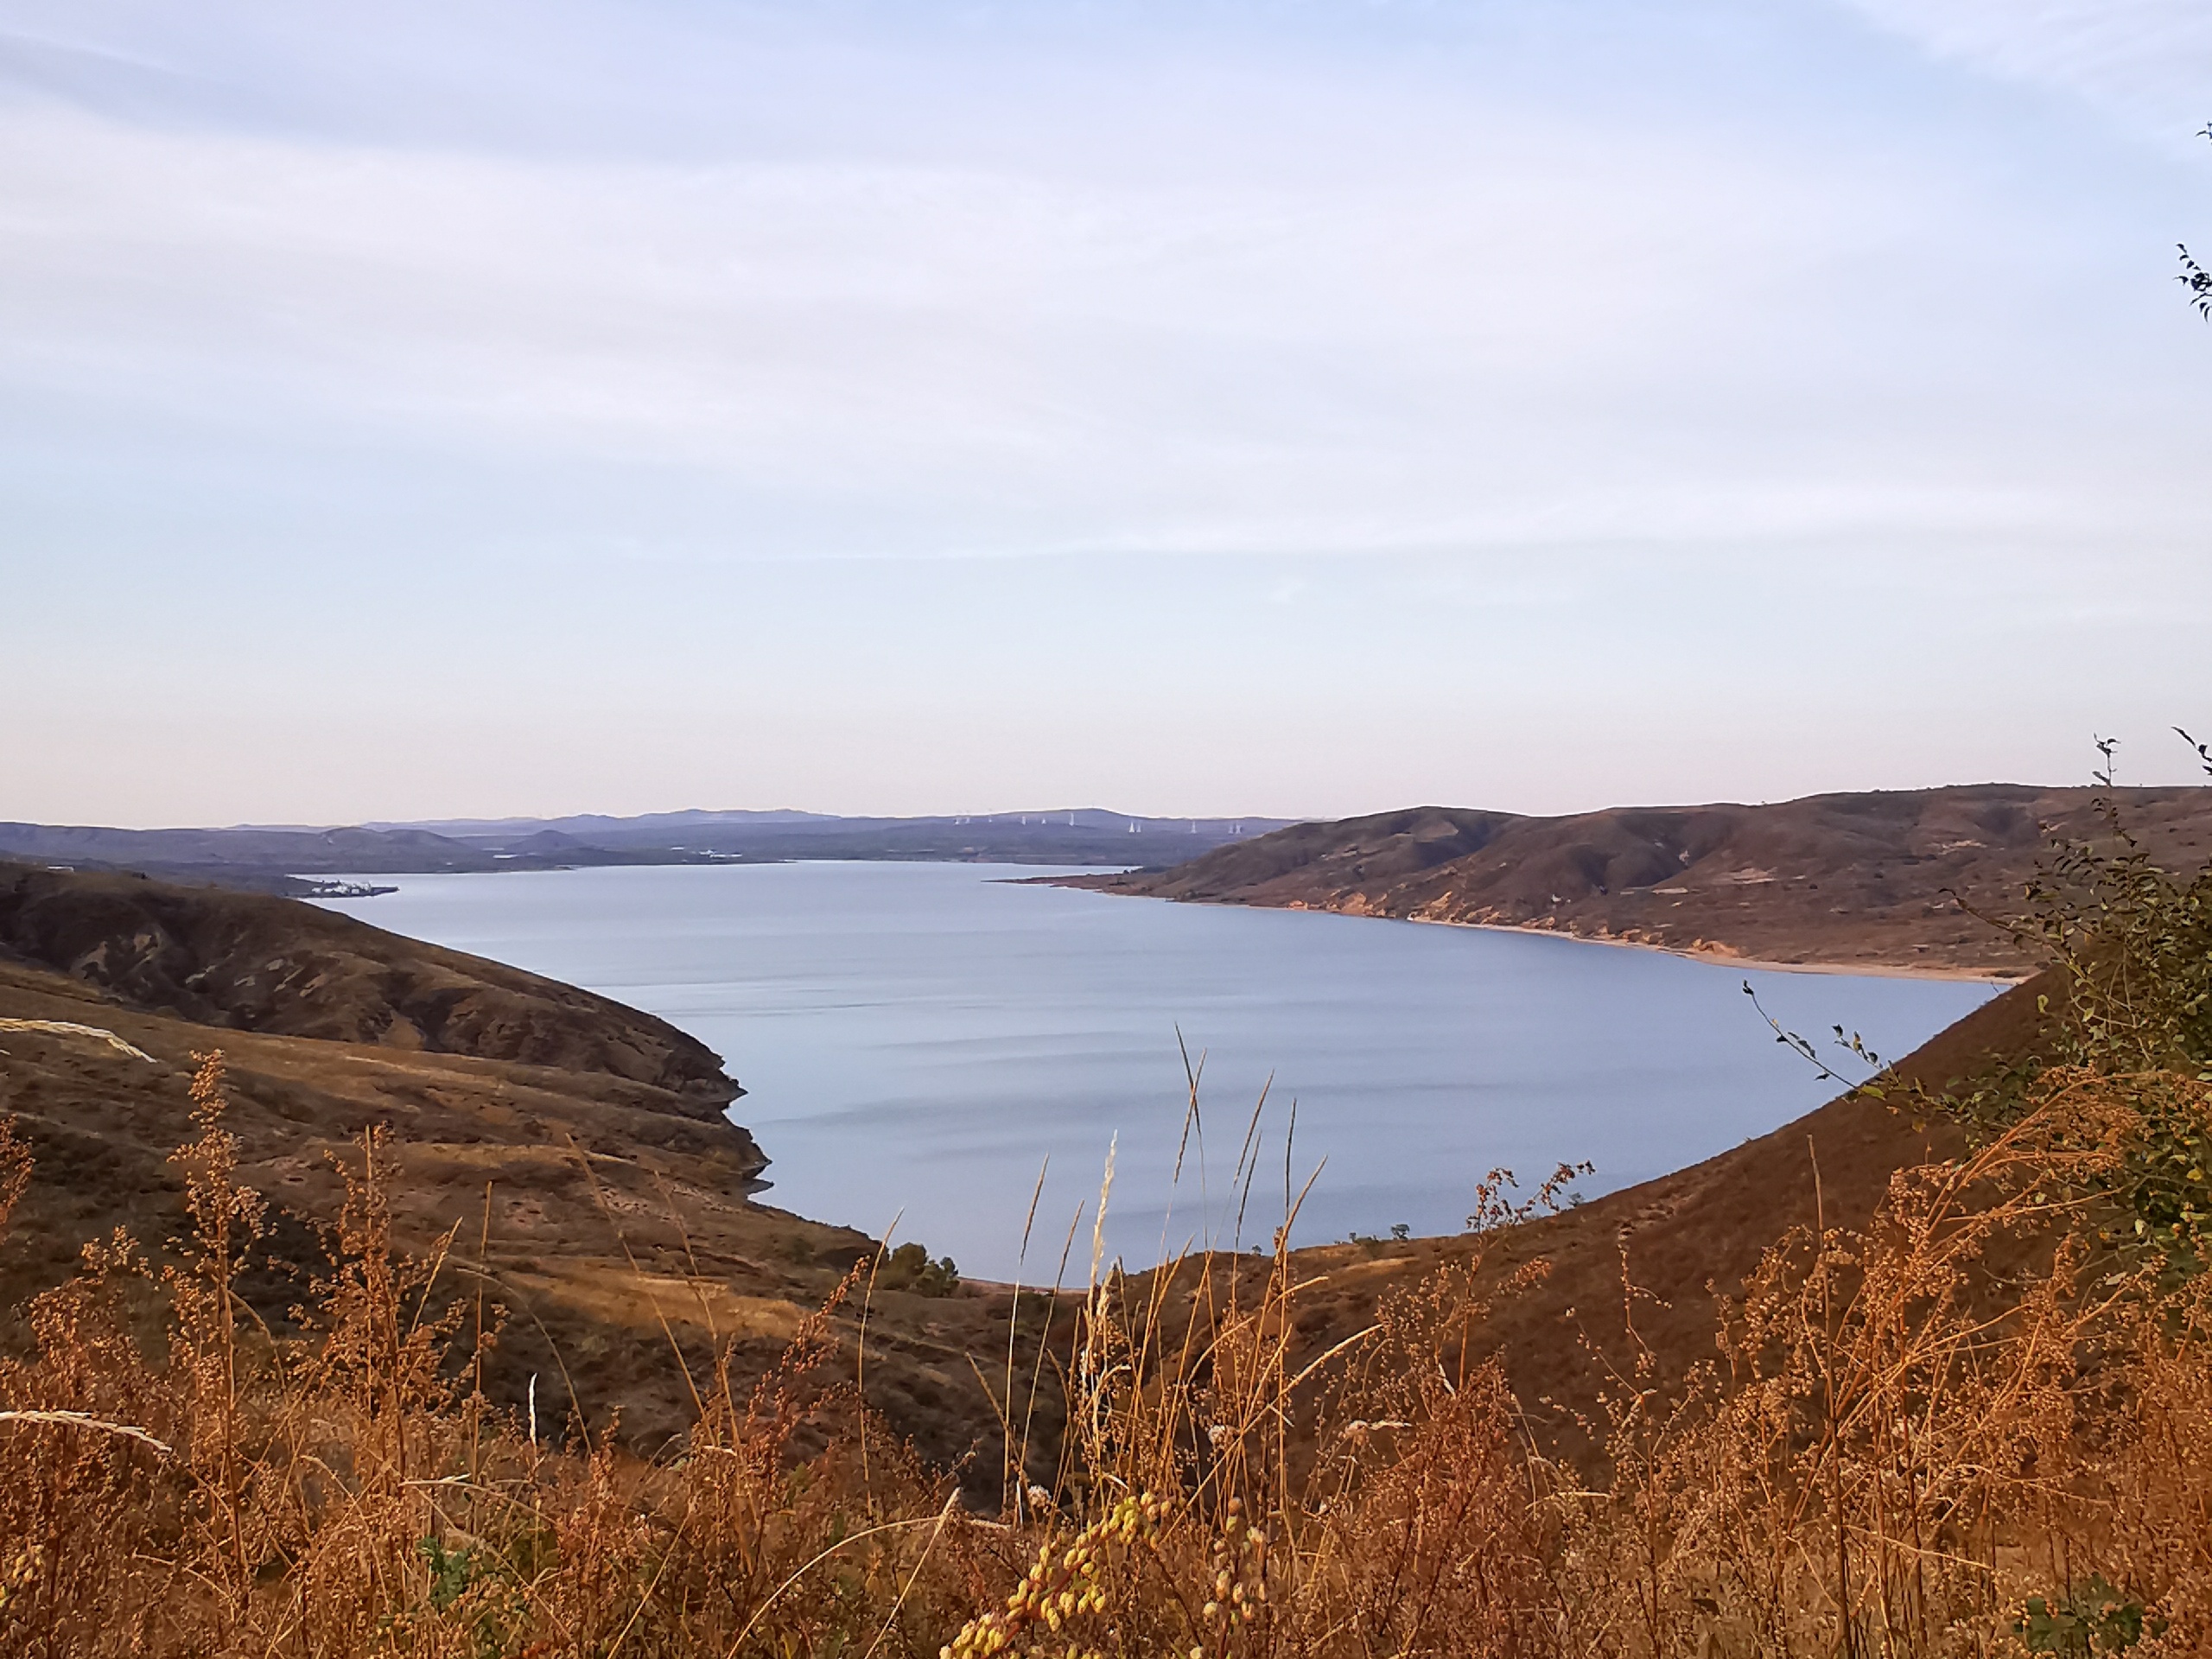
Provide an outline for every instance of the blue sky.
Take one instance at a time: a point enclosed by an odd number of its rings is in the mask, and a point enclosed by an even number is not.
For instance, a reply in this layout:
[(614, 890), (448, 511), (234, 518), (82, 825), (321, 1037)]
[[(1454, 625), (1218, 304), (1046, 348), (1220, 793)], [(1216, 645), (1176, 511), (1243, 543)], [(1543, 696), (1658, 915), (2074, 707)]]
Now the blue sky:
[(2172, 282), (2177, 239), (2211, 244), (2212, 9), (2164, 0), (1577, 0), (1538, 3), (594, 4), (0, 4), (0, 817), (153, 823), (749, 806), (909, 812), (1095, 803), (1159, 812), (1347, 813), (1428, 800), (1539, 810), (2000, 778), (2077, 780), (2106, 733), (2138, 782), (2189, 777), (2171, 723), (2212, 724), (2212, 468), (2202, 410), (2212, 342)]

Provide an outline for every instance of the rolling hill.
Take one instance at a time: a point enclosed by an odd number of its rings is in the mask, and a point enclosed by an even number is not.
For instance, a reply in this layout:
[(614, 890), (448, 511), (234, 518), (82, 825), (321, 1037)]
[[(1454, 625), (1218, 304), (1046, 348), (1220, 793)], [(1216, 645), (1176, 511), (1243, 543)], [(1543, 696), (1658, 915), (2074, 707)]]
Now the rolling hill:
[(137, 830), (0, 821), (0, 857), (68, 869), (117, 871), (302, 897), (327, 890), (329, 877), (548, 869), (582, 866), (779, 861), (794, 860), (897, 860), (1109, 866), (1168, 862), (1283, 827), (1283, 819), (1145, 817), (1096, 809), (905, 817), (851, 817), (792, 811), (684, 811), (623, 817), (584, 815), (558, 819), (459, 820), (325, 828), (251, 826)]
[[(1313, 909), (1415, 920), (1548, 930), (1582, 938), (1782, 964), (2019, 976), (2039, 965), (2033, 948), (1969, 912), (1999, 917), (2014, 912), (2051, 839), (2101, 835), (2092, 790), (1984, 784), (1920, 791), (1821, 795), (1776, 804), (1624, 808), (1557, 817), (1426, 806), (1332, 823), (1299, 824), (1160, 870), (1069, 879), (1067, 885), (1179, 900)], [(2196, 868), (2212, 855), (2212, 788), (2121, 790), (2123, 820), (2150, 855), (2171, 868)]]
[[(535, 1385), (540, 1411), (557, 1425), (574, 1402), (600, 1425), (617, 1408), (632, 1444), (654, 1446), (690, 1421), (690, 1395), (671, 1344), (702, 1375), (715, 1337), (730, 1341), (740, 1382), (774, 1364), (798, 1324), (874, 1246), (863, 1234), (795, 1217), (754, 1197), (768, 1159), (722, 1109), (742, 1092), (710, 1050), (667, 1023), (575, 987), (404, 938), (296, 900), (119, 876), (0, 866), (0, 1110), (33, 1152), (34, 1177), (0, 1249), (0, 1307), (10, 1307), (73, 1272), (80, 1245), (126, 1226), (158, 1262), (187, 1226), (181, 1177), (168, 1157), (194, 1134), (188, 1090), (199, 1055), (220, 1050), (227, 1070), (226, 1126), (240, 1139), (240, 1180), (270, 1199), (273, 1225), (246, 1287), (257, 1314), (277, 1329), (326, 1261), (321, 1241), (345, 1197), (338, 1161), (358, 1164), (362, 1132), (381, 1125), (391, 1135), (393, 1222), (400, 1246), (427, 1256), (451, 1235), (439, 1296), (473, 1303), (480, 1291), (507, 1313), (486, 1388), (512, 1404)], [(1005, 1351), (1004, 1295), (988, 1287), (936, 1296), (879, 1287), (868, 1336), (869, 1399), (934, 1459), (951, 1464), (993, 1421), (962, 1356)], [(838, 1329), (848, 1354), (858, 1339), (850, 1309)]]
[[(344, 1194), (334, 1159), (355, 1158), (361, 1132), (382, 1124), (393, 1139), (395, 1223), (401, 1244), (423, 1253), (452, 1238), (444, 1294), (486, 1294), (509, 1312), (488, 1386), (514, 1402), (537, 1376), (540, 1408), (559, 1414), (571, 1401), (599, 1421), (617, 1406), (632, 1444), (658, 1446), (688, 1422), (687, 1389), (671, 1344), (697, 1370), (716, 1337), (733, 1339), (736, 1375), (760, 1376), (871, 1240), (774, 1209), (753, 1195), (763, 1153), (720, 1109), (740, 1092), (714, 1055), (665, 1023), (571, 987), (401, 938), (295, 901), (115, 877), (0, 867), (0, 1109), (33, 1147), (37, 1173), (0, 1257), (0, 1304), (12, 1304), (69, 1274), (79, 1243), (126, 1224), (154, 1250), (184, 1230), (181, 1180), (168, 1154), (192, 1135), (187, 1088), (197, 1054), (223, 1050), (244, 1181), (270, 1198), (275, 1225), (247, 1294), (276, 1325), (323, 1261), (320, 1242)], [(1670, 1375), (1710, 1353), (1713, 1309), (1784, 1229), (1812, 1215), (1816, 1185), (1832, 1225), (1865, 1218), (1897, 1168), (1955, 1147), (1951, 1133), (1848, 1093), (1808, 1116), (1703, 1163), (1524, 1227), (1491, 1249), (1497, 1273), (1541, 1255), (1549, 1275), (1493, 1313), (1478, 1345), (1499, 1355), (1525, 1399), (1548, 1402), (1531, 1430), (1570, 1453), (1605, 1375), (1599, 1357), (1619, 1316), (1623, 1260), (1645, 1298), (1638, 1331)], [(970, 1282), (950, 1296), (879, 1289), (867, 1333), (869, 1400), (940, 1466), (982, 1449), (976, 1468), (995, 1479), (996, 1416), (970, 1359), (988, 1376), (1007, 1356), (1007, 1287)], [(1367, 1325), (1379, 1303), (1470, 1251), (1464, 1237), (1306, 1247), (1298, 1251), (1300, 1351), (1317, 1355)], [(1900, 1072), (1936, 1088), (2033, 1051), (2044, 1020), (2034, 982), (2002, 995), (1899, 1064)], [(1021, 1345), (1065, 1341), (1070, 1304), (1052, 1321), (1023, 1320)], [(848, 1359), (861, 1343), (850, 1309), (836, 1328)], [(1049, 1389), (1039, 1416), (1041, 1445), (1059, 1414)]]

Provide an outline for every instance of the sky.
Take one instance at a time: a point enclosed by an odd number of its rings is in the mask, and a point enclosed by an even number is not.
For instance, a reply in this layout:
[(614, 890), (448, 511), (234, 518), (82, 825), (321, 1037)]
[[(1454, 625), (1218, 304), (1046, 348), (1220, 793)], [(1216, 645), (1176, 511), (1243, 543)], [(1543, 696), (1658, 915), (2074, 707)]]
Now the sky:
[(149, 825), (752, 807), (908, 814), (1093, 804), (1157, 814), (1342, 815), (1430, 801), (1537, 811), (1984, 780), (2085, 781), (2098, 735), (2118, 735), (2123, 782), (2193, 778), (2173, 725), (2212, 728), (2212, 434), (2202, 416), (2212, 337), (2175, 284), (2177, 242), (2212, 243), (2212, 9), (2196, 0), (1039, 0), (1021, 3), (203, 0), (0, 2), (0, 818)]

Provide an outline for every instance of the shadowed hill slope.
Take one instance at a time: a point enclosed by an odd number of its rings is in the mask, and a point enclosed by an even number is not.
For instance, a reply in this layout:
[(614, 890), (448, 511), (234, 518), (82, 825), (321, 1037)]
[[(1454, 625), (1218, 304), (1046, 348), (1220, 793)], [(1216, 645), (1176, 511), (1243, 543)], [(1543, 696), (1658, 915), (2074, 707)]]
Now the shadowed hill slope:
[[(1789, 964), (2022, 975), (2040, 965), (2031, 950), (1961, 908), (2011, 912), (2053, 836), (2088, 839), (2100, 831), (2089, 790), (1986, 784), (1921, 791), (1824, 795), (1776, 804), (1616, 809), (1555, 818), (1428, 806), (1327, 823), (1302, 824), (1210, 853), (1170, 869), (1066, 880), (1067, 886), (1184, 900), (1316, 909), (1411, 919), (1554, 930), (1576, 936)], [(2131, 830), (2166, 868), (2195, 868), (2212, 856), (2212, 788), (2118, 791)]]
[(101, 989), (128, 1007), (230, 1029), (466, 1056), (609, 1075), (667, 1092), (673, 1109), (710, 1120), (742, 1092), (709, 1048), (667, 1022), (590, 992), (480, 958), (403, 938), (346, 917), (284, 899), (205, 887), (179, 887), (120, 874), (58, 872), (0, 864), (0, 958), (60, 972)]

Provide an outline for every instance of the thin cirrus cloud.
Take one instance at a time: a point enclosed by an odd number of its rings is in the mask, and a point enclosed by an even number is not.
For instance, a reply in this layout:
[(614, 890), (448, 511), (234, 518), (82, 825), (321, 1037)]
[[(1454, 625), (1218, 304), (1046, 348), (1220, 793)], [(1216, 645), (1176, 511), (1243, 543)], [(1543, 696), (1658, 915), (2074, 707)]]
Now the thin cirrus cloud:
[[(35, 104), (7, 117), (18, 251), (3, 278), (19, 372), (57, 387), (148, 404), (216, 397), (212, 413), (403, 429), (412, 441), (516, 448), (591, 462), (690, 466), (770, 498), (881, 494), (886, 515), (928, 526), (918, 540), (841, 546), (841, 537), (887, 535), (831, 510), (817, 530), (777, 517), (791, 551), (1017, 551), (1027, 546), (1331, 547), (1617, 533), (1640, 512), (1662, 539), (1685, 526), (1712, 533), (1770, 533), (1794, 488), (1809, 524), (1828, 514), (1942, 528), (1978, 501), (2005, 524), (2050, 507), (2044, 480), (1917, 478), (1902, 442), (1862, 480), (1790, 477), (1788, 448), (1711, 402), (1774, 404), (1854, 342), (1789, 328), (1786, 308), (1836, 268), (1938, 230), (1948, 202), (1910, 177), (1767, 162), (1691, 134), (1599, 132), (1510, 110), (1455, 125), (1456, 156), (1375, 154), (1336, 178), (1059, 176), (1002, 156), (957, 164), (861, 159), (651, 162), (415, 149), (247, 131), (138, 126)], [(1502, 151), (1515, 166), (1457, 165)]]
[[(1056, 791), (1171, 810), (1345, 810), (1408, 798), (1592, 802), (1630, 789), (1591, 711), (1645, 708), (1656, 619), (1701, 661), (1742, 654), (1770, 616), (1843, 605), (1887, 619), (1985, 597), (1954, 664), (1870, 637), (1878, 674), (1934, 711), (1909, 756), (1859, 698), (1793, 686), (1791, 707), (1836, 727), (1806, 785), (2071, 766), (2080, 733), (1976, 702), (2012, 645), (2080, 618), (2130, 717), (2171, 702), (2126, 633), (2196, 616), (2208, 475), (2192, 416), (2202, 383), (2166, 263), (2204, 193), (2167, 115), (2203, 59), (2205, 25), (2182, 7), (1740, 4), (1026, 8), (575, 3), (431, 8), (0, 6), (0, 519), (45, 626), (6, 671), (34, 684), (98, 650), (119, 665), (86, 696), (114, 733), (174, 674), (180, 618), (219, 644), (208, 716), (281, 669), (312, 729), (435, 728), (442, 707), (474, 699), (515, 759), (497, 800), (448, 798), (483, 776), (354, 744), (345, 764), (298, 760), (298, 733), (235, 730), (193, 751), (207, 785), (86, 783), (84, 735), (60, 719), (14, 738), (45, 817), (185, 812), (279, 817), (459, 811), (579, 806), (766, 799), (870, 810), (1028, 799), (1039, 763), (978, 664), (1043, 659), (1118, 694), (1128, 745), (1051, 775)], [(1689, 675), (1641, 792), (1781, 792), (1774, 753), (1712, 742), (1733, 716)], [(1244, 765), (1160, 760), (1192, 699), (1258, 689)], [(1085, 596), (1142, 582), (1176, 594), (1220, 676), (1146, 656), (1152, 622)], [(1491, 625), (1557, 641), (1549, 653), (1409, 641), (1391, 608), (1448, 589), (1459, 640)], [(619, 705), (671, 735), (587, 759), (558, 734), (563, 709)], [(710, 603), (747, 618), (746, 670), (656, 648)], [(397, 683), (294, 672), (303, 618), (324, 660), (407, 664)], [(1297, 639), (1300, 711), (1284, 700), (1283, 629), (1325, 602), (1338, 627)], [(884, 575), (897, 562), (1029, 563), (1021, 577)], [(1428, 735), (1395, 752), (1350, 735), (1411, 709)], [(1342, 755), (1302, 755), (1316, 707), (1344, 710)], [(96, 624), (70, 601), (88, 579), (112, 597)], [(1548, 734), (1491, 740), (1507, 708)]]
[(2192, 118), (2201, 125), (2212, 112), (2212, 12), (2192, 0), (1849, 0), (1864, 15), (1933, 54), (1995, 76), (2057, 88), (2084, 97), (2149, 137), (2176, 143)]

